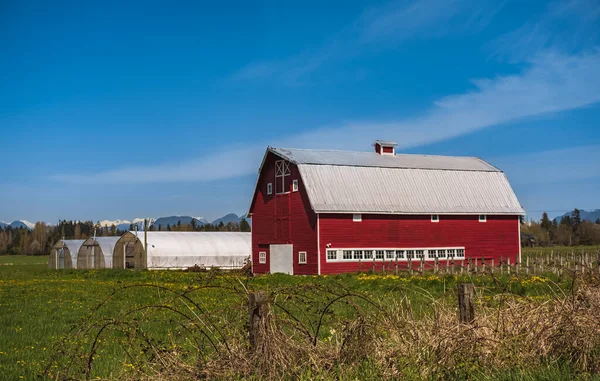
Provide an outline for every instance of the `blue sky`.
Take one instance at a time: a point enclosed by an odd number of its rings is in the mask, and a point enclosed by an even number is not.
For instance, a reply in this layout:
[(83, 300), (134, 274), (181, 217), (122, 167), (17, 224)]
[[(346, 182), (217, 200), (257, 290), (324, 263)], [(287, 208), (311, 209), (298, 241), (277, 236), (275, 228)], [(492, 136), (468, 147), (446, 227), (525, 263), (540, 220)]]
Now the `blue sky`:
[(220, 2), (218, 6), (196, 2), (3, 2), (0, 6), (0, 155), (0, 220), (114, 219), (181, 214), (215, 218), (230, 212), (244, 213), (250, 201), (257, 170), (266, 146), (368, 150), (373, 139), (397, 140), (401, 152), (479, 156), (504, 170), (529, 216), (536, 218), (546, 209), (552, 217), (575, 207), (586, 209), (600, 208), (600, 5), (596, 0), (516, 1), (425, 0), (421, 1), (333, 2), (323, 6), (322, 2)]

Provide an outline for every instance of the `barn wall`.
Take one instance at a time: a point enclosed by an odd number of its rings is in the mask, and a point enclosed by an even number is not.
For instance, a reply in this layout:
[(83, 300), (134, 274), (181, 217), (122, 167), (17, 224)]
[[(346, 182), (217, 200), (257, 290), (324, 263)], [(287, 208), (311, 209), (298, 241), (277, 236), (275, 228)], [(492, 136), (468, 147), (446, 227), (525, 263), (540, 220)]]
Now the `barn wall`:
[(394, 153), (394, 148), (389, 146), (384, 146), (383, 149), (383, 153), (391, 154)]
[[(331, 274), (359, 270), (359, 264), (355, 262), (326, 262), (327, 244), (331, 249), (342, 248), (416, 248), (465, 246), (465, 258), (476, 258), (496, 259), (510, 257), (513, 264), (517, 260), (519, 252), (519, 216), (487, 216), (487, 223), (478, 222), (478, 216), (439, 216), (439, 222), (431, 222), (431, 216), (407, 215), (362, 215), (362, 222), (353, 222), (352, 215), (319, 214), (319, 225), (321, 252), (321, 274)], [(370, 267), (363, 262), (361, 269), (365, 270)]]
[[(280, 159), (270, 151), (265, 160), (259, 179), (252, 207), (252, 260), (254, 273), (268, 273), (270, 268), (270, 259), (269, 244), (293, 244), (293, 252), (294, 274), (313, 274), (318, 271), (316, 227), (316, 215), (312, 210), (297, 167), (290, 163), (291, 174), (290, 181), (286, 185), (289, 191), (285, 194), (275, 194), (275, 161)], [(303, 265), (298, 264), (298, 255), (300, 251), (307, 251), (307, 264)], [(259, 264), (259, 254), (262, 250), (267, 253), (267, 264)], [(292, 180), (298, 180), (299, 188), (297, 192), (292, 192)], [(267, 185), (270, 181), (273, 185), (273, 195), (267, 195)]]

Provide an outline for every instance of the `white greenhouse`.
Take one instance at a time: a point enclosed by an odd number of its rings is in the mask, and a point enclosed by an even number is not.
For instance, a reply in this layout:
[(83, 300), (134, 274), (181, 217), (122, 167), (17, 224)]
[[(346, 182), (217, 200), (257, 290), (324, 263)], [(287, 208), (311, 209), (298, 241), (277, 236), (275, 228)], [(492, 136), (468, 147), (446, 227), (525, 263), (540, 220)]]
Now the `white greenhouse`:
[(116, 243), (121, 237), (98, 237), (85, 240), (78, 252), (77, 261), (79, 269), (97, 269), (112, 268), (113, 251)]
[(48, 264), (50, 269), (77, 269), (77, 258), (79, 249), (84, 242), (84, 240), (60, 240), (54, 245), (50, 255)]
[(115, 245), (112, 264), (113, 268), (156, 269), (184, 269), (195, 266), (207, 268), (238, 269), (242, 268), (251, 259), (251, 233), (233, 232), (154, 232), (147, 232), (147, 258), (145, 258), (144, 247), (144, 232), (129, 232), (124, 234)]

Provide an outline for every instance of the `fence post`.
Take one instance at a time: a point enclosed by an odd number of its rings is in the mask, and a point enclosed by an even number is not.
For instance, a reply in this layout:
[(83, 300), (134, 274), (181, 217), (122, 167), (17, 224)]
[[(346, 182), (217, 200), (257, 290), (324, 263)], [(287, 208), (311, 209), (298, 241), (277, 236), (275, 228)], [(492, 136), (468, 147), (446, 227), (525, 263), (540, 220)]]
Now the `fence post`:
[(474, 285), (469, 283), (462, 283), (458, 285), (458, 296), (459, 318), (459, 322), (463, 324), (470, 324), (474, 322), (475, 316), (474, 305), (473, 301), (474, 289)]
[(510, 275), (511, 273), (511, 262), (510, 257), (507, 257), (507, 274)]
[(267, 294), (264, 292), (252, 292), (248, 294), (249, 317), (249, 339), (251, 351), (255, 351), (260, 344), (262, 340), (260, 336), (260, 324), (265, 312), (265, 306), (267, 302)]

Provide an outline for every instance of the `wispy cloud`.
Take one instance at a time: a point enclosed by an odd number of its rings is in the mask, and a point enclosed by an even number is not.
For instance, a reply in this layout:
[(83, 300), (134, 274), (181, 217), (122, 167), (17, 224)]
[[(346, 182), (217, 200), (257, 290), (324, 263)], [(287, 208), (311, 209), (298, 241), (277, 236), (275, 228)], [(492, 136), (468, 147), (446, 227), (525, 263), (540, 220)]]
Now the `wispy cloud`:
[(514, 62), (520, 62), (549, 48), (558, 49), (564, 52), (575, 52), (595, 46), (600, 41), (600, 3), (596, 0), (557, 0), (549, 3), (541, 13), (532, 17), (523, 25), (515, 30), (505, 33), (489, 43), (487, 48), (493, 56), (509, 59)]
[(418, 117), (385, 122), (357, 122), (342, 124), (337, 127), (322, 128), (298, 135), (278, 138), (273, 141), (238, 148), (201, 158), (178, 163), (168, 163), (152, 166), (125, 168), (88, 175), (61, 174), (54, 176), (55, 180), (80, 183), (138, 183), (204, 181), (230, 178), (255, 173), (263, 153), (266, 144), (291, 147), (355, 149), (363, 149), (375, 138), (394, 139), (404, 148), (422, 145), (448, 139), (488, 127), (503, 124), (519, 119), (574, 109), (600, 102), (600, 50), (596, 49), (589, 52), (576, 55), (567, 55), (556, 52), (545, 52), (529, 60), (528, 67), (518, 75), (473, 80), (474, 89), (467, 93), (451, 95), (440, 99)]
[(458, 34), (478, 31), (485, 26), (502, 6), (487, 0), (478, 1), (466, 0), (416, 0), (411, 2), (401, 1), (394, 1), (381, 6), (368, 8), (355, 20), (311, 50), (305, 51), (289, 57), (284, 57), (278, 60), (252, 62), (232, 75), (233, 80), (254, 80), (268, 78), (289, 85), (296, 85), (306, 83), (308, 77), (327, 63), (348, 59), (377, 47), (387, 45), (394, 45), (411, 38), (433, 38), (453, 34)]

